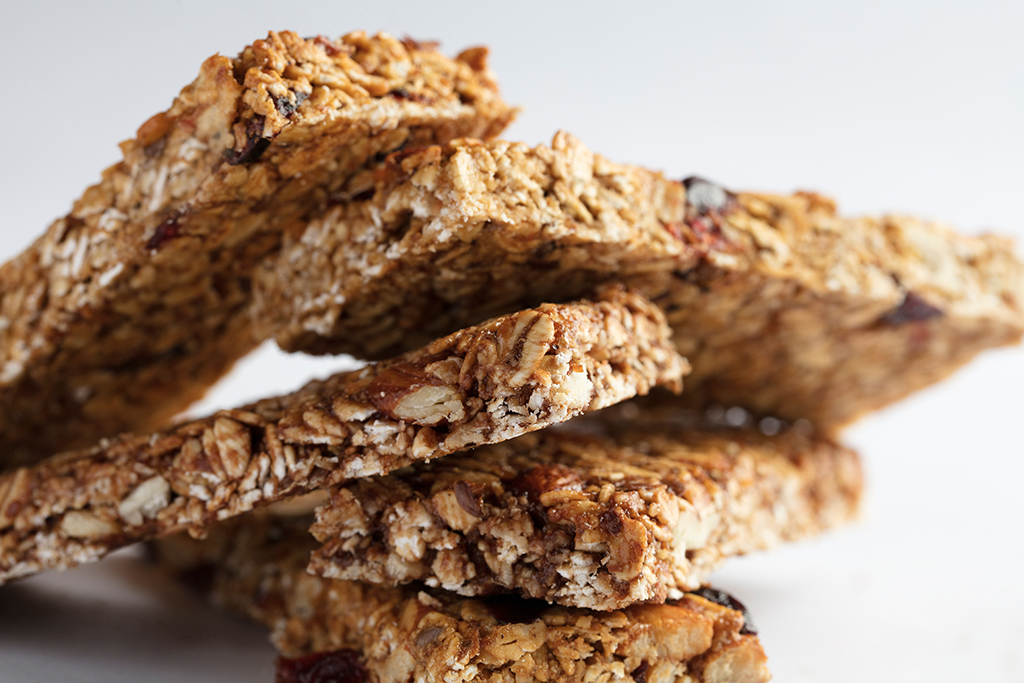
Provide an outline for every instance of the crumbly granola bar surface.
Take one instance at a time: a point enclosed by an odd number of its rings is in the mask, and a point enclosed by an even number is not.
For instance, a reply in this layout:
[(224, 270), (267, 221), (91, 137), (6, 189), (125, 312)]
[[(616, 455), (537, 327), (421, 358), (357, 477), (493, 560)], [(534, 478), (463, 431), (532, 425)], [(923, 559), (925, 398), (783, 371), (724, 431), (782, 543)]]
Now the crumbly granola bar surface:
[(297, 392), (140, 436), (124, 435), (85, 451), (71, 452), (0, 475), (0, 582), (46, 569), (76, 566), (134, 541), (184, 529), (199, 533), (207, 523), (350, 478), (370, 476), (473, 446), (505, 440), (648, 391), (655, 383), (678, 387), (688, 365), (674, 350), (662, 313), (645, 299), (619, 289), (610, 289), (600, 301), (540, 306), (451, 335), (407, 356), (311, 383)]
[(862, 490), (862, 474), (856, 453), (791, 429), (770, 437), (750, 429), (678, 429), (655, 427), (642, 430), (613, 430), (607, 435), (580, 435), (550, 429), (377, 477), (354, 480), (333, 489), (329, 502), (318, 509), (313, 534), (325, 544), (313, 554), (309, 571), (326, 577), (390, 584), (417, 581), (464, 595), (482, 595), (509, 590), (559, 604), (602, 610), (619, 609), (638, 602), (660, 602), (701, 586), (724, 558), (774, 546), (781, 541), (806, 537), (849, 521), (856, 514)]
[(247, 315), (253, 265), (279, 247), (282, 232), (295, 221), (307, 219), (312, 207), (344, 199), (343, 185), (368, 159), (404, 146), (442, 143), (459, 136), (492, 136), (509, 121), (513, 112), (501, 101), (481, 48), (466, 51), (453, 60), (415, 41), (353, 33), (336, 40), (304, 39), (284, 31), (253, 43), (234, 59), (213, 55), (168, 110), (143, 123), (134, 139), (122, 143), (123, 160), (103, 173), (102, 181), (85, 192), (67, 216), (56, 221), (26, 252), (0, 268), (0, 466), (28, 462), (123, 431), (155, 428), (189, 404), (256, 343)]
[(696, 178), (677, 183), (645, 169), (610, 162), (561, 132), (549, 148), (498, 141), (486, 143), (465, 140), (392, 157), (378, 173), (375, 186), (361, 185), (365, 200), (334, 208), (289, 239), (278, 260), (266, 262), (257, 279), (257, 323), (289, 350), (345, 351), (372, 357), (533, 300), (558, 300), (611, 278), (640, 287), (667, 311), (679, 349), (694, 365), (684, 400), (693, 407), (718, 402), (788, 419), (807, 418), (823, 428), (838, 426), (942, 378), (983, 349), (1019, 341), (1024, 324), (1024, 269), (1008, 241), (992, 236), (965, 238), (940, 225), (905, 217), (843, 218), (829, 199), (810, 193), (781, 196), (731, 192)]
[(630, 683), (753, 683), (769, 680), (765, 656), (752, 626), (729, 595), (710, 589), (659, 605), (636, 605), (620, 611), (602, 612), (558, 606), (512, 596), (469, 598), (414, 586), (391, 587), (314, 577), (304, 570), (313, 540), (304, 532), (305, 520), (269, 522), (251, 518), (201, 543), (177, 536), (159, 541), (155, 554), (162, 563), (211, 582), (214, 602), (272, 627), (272, 642), (284, 656), (293, 657), (348, 648), (360, 654), (371, 682), (504, 683), (533, 680), (566, 683), (615, 680)]

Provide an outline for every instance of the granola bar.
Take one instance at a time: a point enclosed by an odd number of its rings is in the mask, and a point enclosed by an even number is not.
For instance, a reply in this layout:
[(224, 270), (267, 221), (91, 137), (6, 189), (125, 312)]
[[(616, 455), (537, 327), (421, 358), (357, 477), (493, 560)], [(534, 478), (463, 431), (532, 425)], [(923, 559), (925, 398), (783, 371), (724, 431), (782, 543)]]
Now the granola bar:
[(614, 430), (605, 435), (566, 434), (551, 429), (397, 471), (385, 476), (354, 480), (332, 489), (329, 502), (318, 509), (313, 535), (325, 543), (313, 553), (308, 570), (323, 577), (391, 584), (416, 581), (468, 596), (510, 591), (569, 606), (611, 611), (639, 602), (661, 602), (700, 587), (725, 558), (813, 535), (847, 522), (856, 514), (863, 486), (859, 460), (854, 452), (790, 429), (770, 437), (751, 429), (664, 429)]
[(370, 159), (402, 147), (442, 143), (459, 136), (493, 136), (505, 126), (514, 112), (500, 100), (482, 48), (468, 50), (453, 60), (416, 41), (353, 33), (334, 41), (281, 32), (255, 42), (234, 59), (216, 55), (204, 62), (195, 81), (183, 89), (171, 108), (144, 122), (133, 139), (121, 144), (124, 159), (104, 172), (100, 183), (92, 187), (24, 253), (0, 269), (0, 467), (36, 461), (59, 450), (85, 446), (124, 430), (154, 429), (190, 403), (256, 343), (247, 314), (254, 265), (279, 247), (283, 230), (307, 220), (314, 207), (344, 200), (346, 181)]
[(310, 383), (297, 392), (143, 435), (123, 435), (85, 451), (71, 452), (0, 475), (0, 581), (90, 561), (131, 542), (185, 529), (200, 534), (207, 523), (351, 478), (374, 475), (473, 446), (505, 440), (648, 391), (655, 383), (678, 387), (688, 365), (674, 350), (662, 313), (647, 300), (619, 289), (610, 289), (596, 302), (541, 306), (464, 330), (397, 359)]
[(159, 541), (155, 553), (160, 562), (210, 585), (213, 602), (272, 627), (272, 642), (285, 657), (302, 659), (280, 661), (278, 670), (288, 674), (315, 666), (327, 656), (350, 666), (358, 658), (373, 683), (409, 683), (416, 681), (455, 683), (508, 683), (533, 680), (565, 683), (597, 681), (680, 683), (762, 682), (770, 678), (756, 631), (739, 603), (722, 591), (704, 589), (660, 605), (635, 605), (615, 612), (597, 612), (508, 596), (468, 598), (417, 586), (388, 587), (314, 577), (304, 570), (313, 541), (304, 531), (305, 518), (288, 521), (249, 518), (229, 530), (222, 530), (204, 543), (176, 536)]
[(484, 317), (537, 300), (570, 298), (598, 282), (616, 279), (640, 288), (666, 310), (678, 347), (694, 366), (683, 401), (690, 406), (741, 405), (763, 415), (810, 420), (823, 429), (837, 427), (940, 379), (985, 348), (1018, 342), (1024, 329), (1024, 268), (1007, 240), (992, 236), (960, 237), (942, 225), (899, 216), (848, 218), (838, 216), (833, 201), (810, 192), (784, 196), (729, 192), (697, 177), (678, 182), (641, 168), (609, 162), (566, 133), (557, 134), (551, 147), (467, 140), (391, 156), (362, 200), (334, 208), (288, 239), (279, 257), (264, 264), (257, 277), (257, 325), (285, 348), (376, 357)]

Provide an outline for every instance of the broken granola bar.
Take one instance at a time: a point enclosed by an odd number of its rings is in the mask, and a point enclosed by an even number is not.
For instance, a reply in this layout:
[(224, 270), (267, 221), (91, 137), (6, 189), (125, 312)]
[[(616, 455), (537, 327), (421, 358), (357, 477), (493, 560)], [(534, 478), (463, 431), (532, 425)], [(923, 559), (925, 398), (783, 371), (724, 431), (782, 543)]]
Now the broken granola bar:
[(60, 450), (85, 446), (122, 431), (154, 429), (192, 402), (257, 343), (247, 316), (253, 267), (280, 246), (282, 232), (305, 223), (314, 207), (345, 201), (349, 178), (374, 157), (403, 147), (442, 143), (459, 136), (493, 136), (507, 124), (514, 112), (500, 100), (482, 48), (468, 50), (453, 60), (416, 41), (353, 33), (336, 40), (280, 32), (253, 43), (234, 59), (216, 55), (205, 60), (195, 81), (183, 89), (171, 108), (144, 122), (133, 139), (122, 143), (123, 160), (105, 171), (100, 183), (86, 190), (67, 216), (58, 220), (25, 253), (0, 267), (0, 466), (31, 463)]
[(353, 480), (334, 488), (311, 530), (325, 544), (313, 553), (309, 571), (325, 577), (390, 584), (418, 581), (466, 596), (510, 591), (569, 606), (611, 611), (639, 602), (660, 602), (701, 586), (725, 558), (810, 536), (850, 521), (857, 511), (862, 489), (862, 472), (855, 452), (790, 428), (770, 437), (753, 429), (653, 428), (608, 430), (606, 435), (584, 435), (551, 429), (399, 470), (385, 476)]
[(671, 345), (670, 332), (660, 311), (641, 297), (613, 287), (594, 302), (540, 306), (450, 335), (406, 356), (310, 383), (297, 392), (142, 435), (123, 435), (88, 450), (62, 454), (32, 466), (0, 474), (0, 582), (46, 569), (73, 567), (135, 541), (185, 529), (200, 534), (208, 523), (348, 479), (373, 475), (477, 445), (505, 440), (644, 393), (657, 383), (677, 388), (688, 366)]
[(379, 357), (488, 316), (535, 302), (570, 298), (599, 282), (618, 279), (640, 288), (666, 310), (679, 349), (694, 366), (683, 401), (694, 408), (710, 404), (741, 405), (757, 413), (788, 419), (806, 418), (827, 431), (943, 378), (983, 349), (1018, 342), (1024, 329), (1024, 268), (1007, 240), (991, 236), (961, 237), (942, 225), (905, 217), (843, 218), (829, 199), (806, 192), (787, 197), (731, 192), (697, 177), (678, 182), (641, 168), (614, 163), (594, 154), (572, 136), (560, 132), (551, 147), (465, 140), (389, 157), (362, 200), (335, 207), (289, 238), (279, 257), (264, 264), (257, 278), (257, 326), (288, 349)]
[(305, 571), (307, 556), (315, 544), (305, 531), (306, 517), (283, 521), (264, 515), (246, 517), (245, 523), (214, 530), (209, 540), (199, 542), (179, 536), (157, 541), (154, 554), (163, 565), (189, 577), (201, 578), (216, 604), (270, 626), (274, 644), (287, 659), (279, 660), (279, 676), (326, 667), (363, 667), (377, 683), (443, 682), (448, 683), (509, 683), (534, 680), (567, 683), (602, 681), (685, 683), (760, 683), (771, 678), (754, 628), (741, 604), (723, 591), (705, 588), (659, 605), (636, 605), (614, 612), (597, 612), (509, 596), (467, 598), (417, 586), (390, 587), (314, 577)]

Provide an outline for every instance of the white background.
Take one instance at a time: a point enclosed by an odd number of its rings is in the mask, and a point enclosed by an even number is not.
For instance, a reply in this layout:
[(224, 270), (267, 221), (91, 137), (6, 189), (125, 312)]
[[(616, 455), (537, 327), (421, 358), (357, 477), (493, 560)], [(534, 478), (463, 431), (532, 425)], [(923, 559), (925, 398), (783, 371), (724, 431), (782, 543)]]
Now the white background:
[[(449, 55), (474, 44), (487, 44), (506, 99), (526, 108), (507, 136), (539, 144), (564, 127), (613, 160), (641, 163), (680, 177), (697, 173), (737, 189), (818, 189), (837, 197), (844, 213), (906, 212), (947, 221), (970, 233), (990, 228), (1024, 238), (1024, 5), (1019, 3), (869, 2), (841, 9), (833, 3), (530, 3), (242, 2), (209, 6), (193, 0), (158, 3), (2, 2), (0, 118), (0, 260), (20, 252), (119, 156), (116, 144), (171, 101), (214, 51), (232, 55), (271, 28), (334, 36), (360, 28), (441, 41)], [(779, 551), (734, 561), (716, 580), (751, 607), (777, 681), (1024, 681), (1024, 500), (1024, 449), (1020, 438), (1024, 353), (1015, 349), (989, 353), (947, 382), (850, 428), (844, 439), (863, 452), (870, 485), (864, 520), (853, 529)], [(44, 576), (0, 589), (0, 682), (271, 681), (273, 653), (260, 629), (214, 612), (128, 556), (70, 573)], [(344, 361), (288, 358), (267, 347), (241, 365), (199, 410), (228, 405), (299, 386), (311, 373), (326, 374)]]

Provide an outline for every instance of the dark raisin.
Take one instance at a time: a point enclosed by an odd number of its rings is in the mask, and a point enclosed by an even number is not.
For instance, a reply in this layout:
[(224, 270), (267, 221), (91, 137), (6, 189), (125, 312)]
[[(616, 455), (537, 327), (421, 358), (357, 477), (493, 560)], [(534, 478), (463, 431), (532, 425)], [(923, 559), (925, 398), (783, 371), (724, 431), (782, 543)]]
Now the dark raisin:
[(399, 100), (405, 100), (420, 103), (425, 103), (427, 98), (419, 94), (410, 92), (403, 88), (397, 88), (389, 92), (390, 95)]
[(224, 152), (225, 160), (232, 165), (256, 162), (270, 145), (270, 139), (262, 137), (264, 122), (264, 116), (255, 116), (246, 124), (246, 141), (241, 150), (229, 149)]
[(552, 606), (548, 603), (539, 599), (529, 599), (511, 595), (490, 595), (481, 600), (496, 620), (503, 624), (518, 623), (531, 623), (538, 620), (543, 613)]
[(615, 536), (621, 533), (623, 528), (623, 523), (621, 518), (616, 510), (608, 510), (600, 515), (600, 528), (610, 535)]
[(179, 225), (180, 214), (176, 213), (165, 220), (157, 227), (145, 246), (146, 250), (158, 250), (164, 246), (167, 242), (179, 236), (180, 232), (180, 223)]
[(366, 676), (366, 670), (355, 651), (347, 648), (328, 652), (316, 653), (298, 658), (278, 658), (275, 683), (362, 683)]
[(282, 116), (289, 118), (293, 115), (296, 109), (296, 104), (291, 101), (288, 97), (284, 96), (285, 97), (278, 97), (274, 98), (275, 107)]
[(944, 311), (930, 304), (913, 291), (908, 291), (900, 305), (881, 318), (882, 322), (892, 325), (899, 325), (909, 322), (923, 321), (944, 316)]
[(732, 193), (717, 185), (697, 176), (691, 176), (682, 181), (686, 189), (686, 205), (702, 215), (711, 211), (722, 212), (730, 208), (735, 200)]
[(456, 499), (460, 506), (468, 513), (478, 518), (482, 518), (482, 511), (480, 499), (471, 484), (465, 481), (461, 480), (454, 483), (454, 491)]
[(351, 197), (351, 201), (365, 201), (370, 199), (374, 196), (375, 192), (375, 188), (371, 187), (356, 194)]
[(649, 667), (649, 663), (645, 660), (631, 673), (631, 677), (634, 679), (635, 683), (646, 683), (646, 678)]
[(742, 634), (757, 635), (757, 629), (747, 608), (738, 600), (726, 591), (720, 590), (705, 586), (691, 593), (727, 608), (740, 612), (744, 620), (744, 625), (740, 632)]

